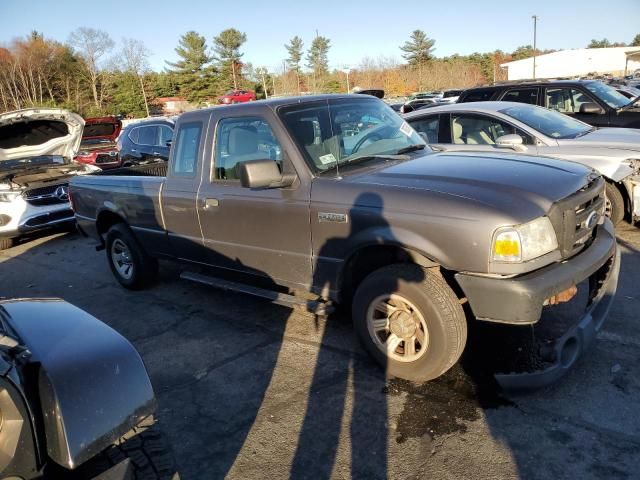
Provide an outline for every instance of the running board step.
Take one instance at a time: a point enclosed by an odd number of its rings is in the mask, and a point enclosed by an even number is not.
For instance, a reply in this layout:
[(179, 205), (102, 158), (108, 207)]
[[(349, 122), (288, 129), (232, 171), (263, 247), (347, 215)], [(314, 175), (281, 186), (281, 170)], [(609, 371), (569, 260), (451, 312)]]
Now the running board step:
[(247, 294), (266, 299), (275, 304), (289, 307), (319, 316), (324, 316), (328, 315), (334, 311), (334, 307), (329, 303), (318, 300), (309, 300), (291, 295), (251, 286), (246, 284), (225, 280), (193, 272), (182, 272), (180, 278), (223, 290)]

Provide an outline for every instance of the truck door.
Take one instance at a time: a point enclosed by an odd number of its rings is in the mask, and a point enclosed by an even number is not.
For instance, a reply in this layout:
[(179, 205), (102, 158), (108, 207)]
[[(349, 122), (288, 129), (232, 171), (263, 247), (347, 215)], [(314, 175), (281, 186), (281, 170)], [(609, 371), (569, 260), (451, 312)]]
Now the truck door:
[(311, 280), (311, 236), (309, 224), (309, 207), (310, 185), (297, 179), (291, 187), (253, 190), (241, 187), (236, 167), (241, 162), (249, 160), (270, 159), (277, 163), (281, 171), (287, 173), (296, 173), (285, 148), (294, 149), (285, 131), (271, 113), (263, 108), (244, 108), (243, 115), (219, 118), (215, 126), (215, 143), (212, 147), (212, 155), (205, 156), (209, 164), (208, 175), (204, 176), (198, 195), (198, 209), (208, 260), (211, 265), (271, 278), (279, 283), (308, 286)]
[(206, 252), (203, 242), (196, 205), (197, 190), (201, 180), (202, 170), (202, 158), (204, 154), (209, 114), (204, 112), (202, 116), (190, 117), (188, 121), (178, 124), (174, 142), (171, 151), (166, 180), (161, 193), (161, 200), (163, 217), (168, 236), (170, 249), (177, 258), (193, 262), (206, 263)]

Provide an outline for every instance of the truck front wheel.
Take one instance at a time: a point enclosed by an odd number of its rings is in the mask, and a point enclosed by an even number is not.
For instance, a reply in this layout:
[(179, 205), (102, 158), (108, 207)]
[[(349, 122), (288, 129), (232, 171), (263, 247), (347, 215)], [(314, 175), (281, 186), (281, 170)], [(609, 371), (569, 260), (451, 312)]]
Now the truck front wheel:
[(388, 375), (414, 381), (426, 381), (439, 377), (454, 365), (462, 354), (466, 342), (467, 330), (465, 314), (455, 294), (437, 271), (410, 264), (396, 264), (381, 268), (366, 277), (356, 290), (352, 305), (352, 314), (356, 333), (366, 349), (386, 370)]
[(625, 213), (625, 204), (622, 195), (616, 186), (607, 182), (605, 186), (605, 213), (610, 219), (614, 225), (616, 225), (623, 220)]
[(155, 280), (158, 270), (158, 265), (157, 260), (149, 256), (140, 245), (129, 228), (125, 225), (120, 223), (111, 227), (108, 231), (106, 237), (106, 252), (109, 265), (113, 274), (121, 285), (129, 289), (136, 290), (144, 288), (150, 285)]

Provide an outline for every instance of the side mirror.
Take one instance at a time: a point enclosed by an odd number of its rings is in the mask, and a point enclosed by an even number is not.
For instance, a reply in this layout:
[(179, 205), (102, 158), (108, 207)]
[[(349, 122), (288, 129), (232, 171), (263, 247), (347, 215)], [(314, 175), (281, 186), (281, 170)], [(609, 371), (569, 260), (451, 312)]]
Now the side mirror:
[(507, 134), (497, 138), (495, 143), (496, 147), (501, 148), (507, 148), (512, 149), (518, 151), (524, 151), (528, 149), (523, 145), (523, 139), (520, 135), (516, 134)]
[(591, 102), (587, 102), (580, 105), (579, 113), (584, 114), (601, 114), (604, 112), (603, 111), (600, 106), (595, 103)]
[(238, 173), (242, 187), (254, 189), (261, 188), (279, 188), (291, 186), (295, 179), (294, 175), (281, 174), (277, 164), (274, 160), (268, 159), (262, 160), (254, 160), (242, 162), (237, 165)]
[(166, 142), (166, 146), (169, 148), (171, 148), (172, 144), (172, 140), (167, 140)]

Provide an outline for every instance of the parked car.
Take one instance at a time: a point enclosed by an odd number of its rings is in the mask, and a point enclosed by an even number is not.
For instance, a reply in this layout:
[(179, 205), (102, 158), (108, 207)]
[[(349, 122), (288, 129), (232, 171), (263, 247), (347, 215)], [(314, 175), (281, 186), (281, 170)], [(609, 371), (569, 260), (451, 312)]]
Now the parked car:
[(64, 224), (73, 224), (75, 220), (69, 203), (68, 192), (68, 182), (71, 177), (99, 171), (96, 167), (76, 163), (72, 160), (79, 147), (84, 124), (80, 116), (66, 110), (47, 108), (21, 110), (0, 114), (0, 250), (10, 248), (16, 238), (24, 234)]
[(421, 98), (409, 100), (403, 104), (400, 108), (399, 113), (408, 113), (414, 111), (423, 107), (437, 104), (437, 97), (424, 97), (426, 98)]
[(75, 159), (79, 163), (95, 165), (103, 169), (116, 168), (121, 166), (120, 158), (118, 152), (116, 141), (122, 129), (122, 124), (121, 120), (114, 116), (85, 119), (85, 124), (80, 147)]
[(628, 98), (632, 100), (637, 99), (640, 95), (640, 88), (627, 86), (625, 85), (620, 85), (615, 87), (616, 91)]
[(218, 103), (223, 104), (232, 104), (248, 102), (256, 100), (256, 96), (254, 91), (249, 90), (230, 90), (224, 95), (218, 97)]
[[(251, 287), (188, 271), (184, 278), (266, 297), (325, 314), (332, 302), (351, 305), (355, 331), (371, 355), (385, 367), (387, 374), (421, 382), (440, 376), (458, 360), (466, 344), (467, 320), (461, 304), (467, 302), (476, 319), (519, 325), (536, 324), (545, 305), (571, 299), (578, 283), (590, 278), (590, 307), (557, 342), (557, 355), (542, 372), (520, 374), (539, 385), (556, 379), (572, 364), (589, 342), (581, 331), (596, 332), (602, 325), (617, 283), (618, 256), (612, 223), (604, 215), (604, 179), (591, 169), (575, 163), (503, 153), (430, 153), (419, 135), (385, 104), (371, 96), (326, 95), (276, 99), (224, 108), (205, 109), (184, 113), (178, 120), (167, 176), (75, 178), (71, 190), (79, 227), (106, 249), (108, 263), (116, 279), (127, 289), (148, 287), (158, 270), (157, 258), (173, 258), (199, 267), (205, 265), (242, 275)], [(268, 280), (281, 288), (312, 293), (318, 300), (259, 289), (253, 284)]]
[(438, 102), (440, 104), (456, 103), (458, 101), (459, 97), (463, 91), (462, 89), (451, 89), (443, 91), (443, 97), (439, 99)]
[(172, 119), (164, 118), (154, 118), (130, 124), (125, 127), (118, 139), (117, 146), (121, 162), (121, 166), (125, 167), (160, 162), (165, 162), (168, 160), (170, 148), (175, 123)]
[(618, 92), (614, 88), (599, 81), (587, 80), (559, 80), (555, 81), (546, 81), (507, 83), (468, 89), (461, 94), (458, 103), (485, 101), (507, 101), (532, 104), (548, 108), (571, 116), (596, 127), (617, 127), (640, 128), (640, 106), (637, 102), (638, 99), (631, 100)]
[(404, 117), (414, 129), (422, 134), (428, 143), (438, 149), (482, 151), (492, 151), (508, 149), (538, 155), (546, 155), (579, 162), (597, 170), (607, 179), (606, 190), (606, 213), (616, 225), (627, 213), (634, 220), (640, 220), (640, 129), (596, 128), (568, 116), (536, 106), (511, 102), (474, 102), (441, 106), (408, 114)]
[(151, 383), (139, 354), (127, 340), (115, 331), (87, 313), (59, 299), (0, 300), (0, 411), (2, 415), (0, 469), (0, 478), (29, 480), (42, 479), (178, 479), (172, 454), (153, 418), (156, 402)]

